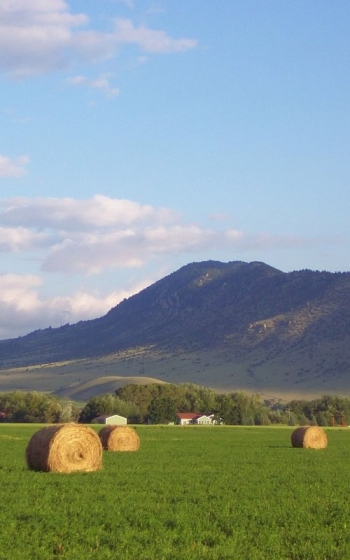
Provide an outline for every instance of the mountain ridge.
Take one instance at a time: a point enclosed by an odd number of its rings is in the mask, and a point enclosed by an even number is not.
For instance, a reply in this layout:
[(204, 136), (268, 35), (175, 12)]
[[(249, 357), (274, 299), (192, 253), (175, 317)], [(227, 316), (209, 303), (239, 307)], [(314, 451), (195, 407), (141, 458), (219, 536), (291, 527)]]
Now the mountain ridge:
[[(6, 372), (53, 363), (58, 364), (66, 361), (93, 360), (100, 363), (103, 356), (118, 369), (128, 367), (128, 375), (143, 375), (159, 378), (158, 370), (167, 382), (191, 381), (204, 384), (234, 389), (238, 386), (258, 391), (265, 389), (319, 391), (323, 389), (337, 391), (350, 390), (350, 273), (304, 270), (285, 273), (262, 262), (233, 261), (226, 263), (218, 261), (205, 261), (186, 265), (117, 305), (102, 317), (56, 328), (40, 330), (19, 338), (0, 341), (0, 379)], [(185, 371), (181, 363), (181, 355), (194, 365)], [(207, 373), (205, 363), (212, 363), (211, 378)], [(108, 375), (125, 375), (114, 369), (108, 371)], [(153, 375), (152, 366), (157, 372)]]

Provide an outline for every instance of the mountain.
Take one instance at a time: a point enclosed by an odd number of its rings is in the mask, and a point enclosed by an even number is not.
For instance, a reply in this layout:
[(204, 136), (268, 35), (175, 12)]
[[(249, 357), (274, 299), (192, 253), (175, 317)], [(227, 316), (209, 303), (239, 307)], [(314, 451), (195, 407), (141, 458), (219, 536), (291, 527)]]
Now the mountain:
[(173, 382), (190, 381), (222, 390), (243, 389), (271, 394), (316, 395), (328, 392), (350, 394), (350, 273), (335, 273), (305, 270), (286, 273), (260, 262), (228, 262), (207, 261), (189, 264), (122, 302), (101, 318), (37, 331), (16, 339), (0, 341), (0, 389), (20, 387), (55, 390), (67, 383), (86, 382), (99, 376), (147, 376)]

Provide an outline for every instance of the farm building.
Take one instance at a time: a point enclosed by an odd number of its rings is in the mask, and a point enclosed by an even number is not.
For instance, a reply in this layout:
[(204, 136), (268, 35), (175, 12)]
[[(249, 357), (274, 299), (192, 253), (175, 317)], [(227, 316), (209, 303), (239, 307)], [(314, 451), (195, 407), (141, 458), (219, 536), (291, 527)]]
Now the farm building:
[(204, 415), (202, 415), (195, 418), (193, 423), (200, 425), (205, 425), (212, 424), (212, 418), (209, 418), (211, 417)]
[(177, 413), (176, 416), (175, 423), (179, 425), (188, 425), (192, 424), (205, 425), (212, 424), (213, 422), (211, 417), (197, 413), (186, 412), (184, 413)]
[(100, 424), (113, 425), (126, 425), (127, 423), (127, 418), (123, 417), (119, 415), (114, 415), (110, 416), (106, 415), (103, 415), (96, 417), (93, 422), (96, 423)]

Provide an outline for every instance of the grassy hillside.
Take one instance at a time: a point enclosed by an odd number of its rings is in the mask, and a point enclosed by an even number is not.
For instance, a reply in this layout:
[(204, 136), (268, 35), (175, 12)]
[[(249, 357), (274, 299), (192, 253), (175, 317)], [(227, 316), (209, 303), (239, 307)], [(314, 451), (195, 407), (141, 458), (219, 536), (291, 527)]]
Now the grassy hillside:
[(91, 397), (109, 393), (113, 393), (118, 389), (128, 384), (136, 384), (138, 385), (156, 383), (165, 383), (165, 382), (155, 378), (134, 376), (125, 377), (119, 376), (105, 376), (107, 377), (96, 378), (86, 382), (80, 383), (79, 382), (63, 388), (58, 389), (54, 391), (55, 395), (61, 398), (71, 399), (77, 401), (88, 401)]

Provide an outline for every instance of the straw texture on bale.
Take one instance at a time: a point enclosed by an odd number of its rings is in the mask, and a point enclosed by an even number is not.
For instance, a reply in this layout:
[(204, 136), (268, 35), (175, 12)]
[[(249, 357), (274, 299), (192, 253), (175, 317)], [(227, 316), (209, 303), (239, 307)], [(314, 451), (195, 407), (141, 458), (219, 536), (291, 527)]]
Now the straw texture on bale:
[(110, 451), (137, 451), (140, 446), (140, 439), (138, 435), (134, 429), (130, 427), (124, 426), (114, 426), (110, 425), (104, 427), (100, 430), (99, 435), (102, 445), (103, 449)]
[(68, 473), (77, 471), (92, 472), (100, 469), (102, 465), (102, 448), (100, 440), (96, 432), (87, 426), (73, 423), (50, 426), (41, 429), (33, 435), (28, 444), (26, 451), (26, 457), (27, 465), (30, 470), (50, 472)]
[(325, 432), (321, 427), (311, 426), (303, 426), (295, 429), (291, 436), (291, 442), (293, 447), (298, 448), (306, 448), (319, 449), (327, 447), (328, 441), (327, 436)]

